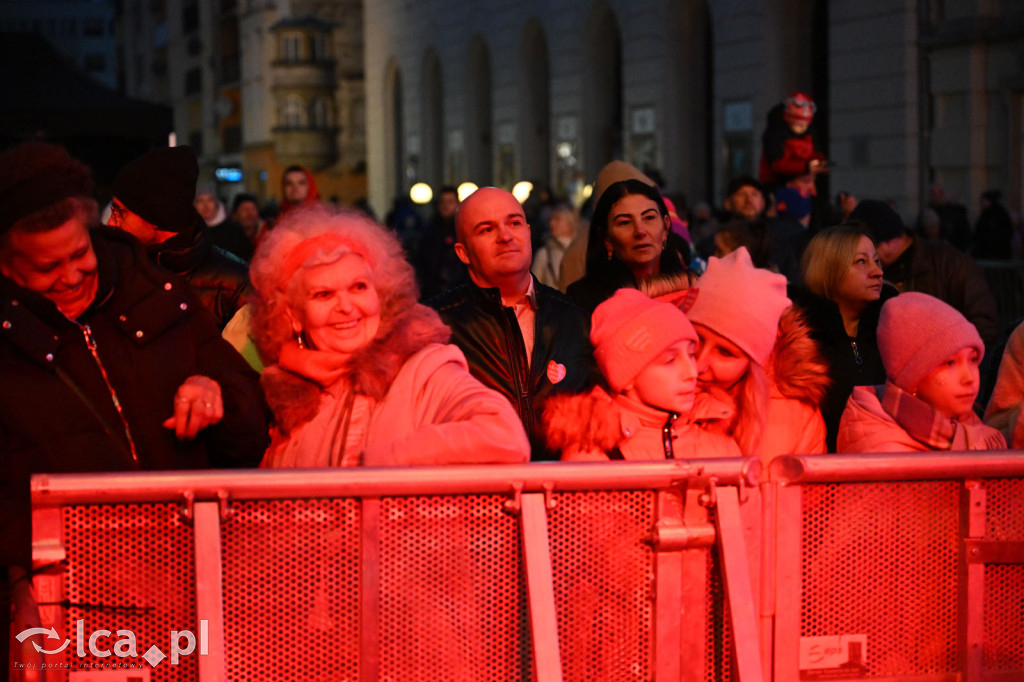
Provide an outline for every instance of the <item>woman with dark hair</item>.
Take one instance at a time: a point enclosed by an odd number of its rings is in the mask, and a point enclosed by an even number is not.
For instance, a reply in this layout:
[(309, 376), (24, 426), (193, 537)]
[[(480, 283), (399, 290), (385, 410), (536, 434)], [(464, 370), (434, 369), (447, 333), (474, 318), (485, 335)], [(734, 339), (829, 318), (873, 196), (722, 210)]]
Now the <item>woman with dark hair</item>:
[(627, 179), (610, 184), (601, 195), (596, 204), (589, 231), (585, 276), (568, 287), (567, 294), (590, 312), (620, 288), (639, 288), (641, 284), (656, 278), (671, 278), (683, 280), (677, 289), (688, 287), (692, 280), (683, 255), (670, 236), (670, 215), (658, 189), (637, 179)]

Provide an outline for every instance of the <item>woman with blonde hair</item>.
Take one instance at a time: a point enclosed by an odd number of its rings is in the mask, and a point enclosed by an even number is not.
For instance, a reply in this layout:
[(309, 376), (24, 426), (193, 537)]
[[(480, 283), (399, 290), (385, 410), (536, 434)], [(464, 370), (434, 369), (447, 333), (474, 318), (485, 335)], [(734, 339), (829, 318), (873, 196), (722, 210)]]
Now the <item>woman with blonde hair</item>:
[(754, 266), (745, 246), (721, 258), (711, 257), (706, 271), (683, 299), (682, 306), (700, 338), (697, 364), (699, 393), (693, 419), (706, 428), (714, 429), (734, 438), (745, 456), (761, 456), (766, 463), (779, 454), (817, 454), (825, 451), (825, 426), (818, 410), (828, 384), (827, 368), (800, 310), (790, 304), (785, 276)]
[(487, 388), (470, 375), (462, 352), (447, 343), (450, 332), (434, 311), (418, 303), (414, 269), (405, 261), (399, 240), (364, 215), (316, 206), (290, 212), (260, 244), (251, 266), (251, 279), (258, 295), (253, 318), (254, 337), (267, 368), (261, 380), (276, 421), (263, 467), (307, 467), (498, 462), (518, 462), (528, 460), (529, 446), (515, 410), (501, 395)]
[(578, 212), (570, 204), (562, 203), (553, 207), (549, 220), (550, 226), (550, 234), (543, 245), (534, 253), (531, 271), (541, 283), (565, 291), (561, 284), (561, 264), (566, 251), (580, 230), (581, 220)]
[(813, 336), (828, 361), (831, 384), (820, 409), (826, 423), (826, 440), (829, 453), (835, 451), (840, 419), (847, 401), (855, 386), (877, 385), (885, 382), (886, 374), (878, 348), (876, 332), (882, 304), (897, 294), (896, 290), (882, 281), (882, 269), (872, 240), (866, 228), (856, 222), (826, 229), (815, 235), (808, 244), (802, 259), (803, 280), (806, 291), (798, 302), (806, 312)]

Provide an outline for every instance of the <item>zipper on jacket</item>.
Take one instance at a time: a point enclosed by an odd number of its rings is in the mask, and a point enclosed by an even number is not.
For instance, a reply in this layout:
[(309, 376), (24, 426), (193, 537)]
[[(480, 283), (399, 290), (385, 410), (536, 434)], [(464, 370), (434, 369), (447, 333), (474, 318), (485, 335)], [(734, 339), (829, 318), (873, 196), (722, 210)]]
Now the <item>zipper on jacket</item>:
[(90, 327), (87, 325), (79, 325), (83, 332), (86, 344), (94, 359), (100, 371), (102, 377), (107, 387), (114, 405), (121, 419), (129, 446), (130, 451), (134, 461), (137, 466), (141, 465), (130, 429), (121, 404), (115, 390), (110, 382), (108, 374), (97, 352), (97, 346)]
[(527, 432), (528, 437), (533, 438), (533, 417), (532, 402), (529, 395), (528, 380), (524, 381), (524, 373), (522, 365), (520, 347), (525, 351), (525, 346), (520, 333), (520, 343), (516, 345), (516, 337), (514, 331), (519, 330), (518, 321), (515, 317), (514, 308), (503, 306), (506, 341), (510, 351), (510, 357), (519, 397), (519, 413)]
[(863, 367), (863, 360), (860, 354), (858, 349), (857, 342), (854, 340), (850, 342), (850, 344), (853, 352), (854, 358), (859, 370)]
[(662, 435), (664, 452), (667, 459), (674, 459), (672, 428), (673, 423), (679, 418), (679, 414), (671, 412), (668, 419), (662, 427)]

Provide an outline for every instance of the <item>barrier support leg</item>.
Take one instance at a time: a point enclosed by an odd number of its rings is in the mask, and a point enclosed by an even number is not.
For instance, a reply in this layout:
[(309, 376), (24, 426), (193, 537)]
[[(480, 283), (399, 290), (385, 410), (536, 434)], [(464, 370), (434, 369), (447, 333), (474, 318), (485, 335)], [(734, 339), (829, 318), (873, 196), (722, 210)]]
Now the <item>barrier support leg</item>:
[[(201, 645), (197, 645), (198, 661), (198, 678), (200, 682), (227, 682), (224, 632), (221, 534), (220, 535), (221, 503), (217, 501), (194, 502), (194, 532), (197, 624), (200, 630), (199, 639), (202, 643), (204, 628), (207, 635), (208, 651), (202, 652)], [(206, 621), (205, 629), (202, 621)]]
[(537, 682), (561, 682), (562, 678), (549, 540), (547, 525), (545, 496), (541, 493), (523, 493), (521, 497), (520, 519), (529, 614), (533, 656)]
[[(981, 682), (983, 665), (985, 574), (985, 564), (969, 562), (964, 554), (967, 550), (966, 543), (961, 543), (959, 606), (960, 632), (963, 639), (961, 643), (962, 659), (960, 664), (964, 682)], [(961, 535), (966, 539), (983, 537), (985, 533), (986, 507), (986, 492), (979, 481), (966, 480), (961, 493)]]
[(729, 603), (735, 646), (736, 660), (740, 682), (760, 682), (764, 679), (760, 653), (759, 624), (757, 602), (754, 597), (751, 582), (750, 562), (746, 552), (743, 527), (741, 520), (738, 492), (735, 487), (724, 486), (717, 489), (716, 520), (726, 594)]

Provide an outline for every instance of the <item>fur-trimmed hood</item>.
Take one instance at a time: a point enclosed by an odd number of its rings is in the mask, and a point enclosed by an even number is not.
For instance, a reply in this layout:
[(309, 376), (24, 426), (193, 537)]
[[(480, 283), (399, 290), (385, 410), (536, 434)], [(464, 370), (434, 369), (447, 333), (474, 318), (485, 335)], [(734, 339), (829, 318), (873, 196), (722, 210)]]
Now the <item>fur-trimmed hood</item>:
[[(602, 460), (609, 458), (607, 454), (617, 449), (622, 459), (631, 460), (663, 459), (667, 456), (664, 445), (663, 430), (669, 413), (636, 402), (622, 395), (612, 396), (600, 387), (595, 387), (589, 393), (553, 396), (546, 402), (543, 417), (544, 432), (547, 444), (552, 451), (560, 452), (563, 460), (595, 459)], [(711, 458), (740, 456), (739, 448), (731, 438), (702, 428), (691, 422), (687, 416), (675, 420), (672, 425), (672, 456), (676, 458)]]
[(621, 412), (607, 392), (598, 386), (588, 393), (576, 394), (555, 394), (546, 401), (543, 416), (544, 437), (548, 446), (553, 452), (570, 453), (598, 450), (606, 452), (614, 448), (622, 437)]
[[(436, 311), (421, 304), (415, 304), (394, 318), (388, 335), (376, 339), (353, 355), (347, 372), (339, 381), (348, 381), (359, 394), (366, 395), (378, 401), (387, 393), (397, 373), (411, 356), (428, 345), (435, 343), (447, 343), (451, 334), (450, 330), (441, 320)], [(286, 434), (311, 419), (316, 413), (320, 402), (321, 389), (317, 382), (273, 364), (262, 373), (261, 382), (278, 427)]]
[(828, 363), (822, 353), (817, 342), (811, 337), (811, 329), (806, 320), (805, 314), (798, 306), (791, 306), (782, 315), (779, 325), (779, 335), (765, 370), (767, 376), (778, 391), (785, 397), (802, 401), (820, 407), (830, 383)]

